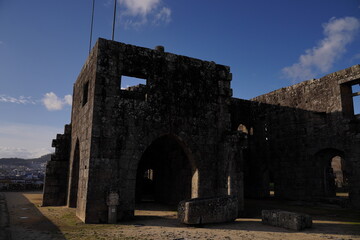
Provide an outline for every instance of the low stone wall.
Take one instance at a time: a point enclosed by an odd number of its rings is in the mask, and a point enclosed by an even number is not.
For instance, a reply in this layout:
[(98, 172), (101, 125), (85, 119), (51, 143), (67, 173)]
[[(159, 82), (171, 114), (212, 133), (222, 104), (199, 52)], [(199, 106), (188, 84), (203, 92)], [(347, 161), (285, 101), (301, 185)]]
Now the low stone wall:
[(202, 198), (198, 198), (186, 200), (180, 202), (178, 208), (178, 218), (181, 223), (194, 225), (210, 223), (217, 223), (234, 221), (237, 217), (238, 209), (238, 199), (234, 196), (221, 196), (223, 197)]
[(311, 216), (305, 214), (290, 212), (279, 210), (262, 210), (262, 223), (265, 224), (274, 226), (281, 227), (294, 230), (299, 231), (306, 228), (311, 228), (312, 226), (312, 220)]
[(2, 193), (0, 193), (0, 239), (5, 240), (10, 240), (11, 238), (11, 233), (9, 227), (9, 217), (6, 200), (5, 195)]

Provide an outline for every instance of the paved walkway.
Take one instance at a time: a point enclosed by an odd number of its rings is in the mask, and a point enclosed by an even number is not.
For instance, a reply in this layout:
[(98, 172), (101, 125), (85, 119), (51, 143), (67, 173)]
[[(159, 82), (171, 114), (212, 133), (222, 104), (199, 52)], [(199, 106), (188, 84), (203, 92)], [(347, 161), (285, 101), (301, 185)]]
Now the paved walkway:
[(38, 202), (42, 195), (37, 192), (6, 192), (5, 195), (6, 197), (9, 215), (9, 222), (12, 240), (65, 240), (64, 236), (60, 233), (58, 228), (48, 219), (42, 214), (32, 201)]
[(8, 212), (6, 199), (4, 194), (2, 193), (0, 193), (0, 239), (3, 240), (9, 240), (11, 239), (11, 235), (9, 227), (9, 216)]

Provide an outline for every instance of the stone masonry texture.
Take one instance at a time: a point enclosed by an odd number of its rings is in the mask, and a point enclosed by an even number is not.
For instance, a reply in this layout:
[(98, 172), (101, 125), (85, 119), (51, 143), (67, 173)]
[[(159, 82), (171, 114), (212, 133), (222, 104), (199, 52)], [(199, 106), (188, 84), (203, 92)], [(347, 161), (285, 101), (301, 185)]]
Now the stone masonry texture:
[(198, 225), (210, 223), (214, 223), (229, 222), (233, 221), (237, 218), (238, 214), (238, 205), (237, 198), (233, 196), (223, 196), (221, 197), (200, 198), (196, 198), (185, 200), (180, 202), (178, 208), (178, 217), (181, 223), (192, 225)]
[[(160, 46), (153, 50), (103, 39), (99, 39), (84, 65), (74, 85), (71, 123), (65, 127), (64, 134), (59, 134), (53, 144), (56, 152), (47, 166), (43, 205), (65, 205), (76, 208), (76, 215), (86, 223), (108, 222), (108, 207), (106, 203), (109, 194), (115, 192), (120, 196), (117, 208), (117, 221), (128, 219), (134, 216), (135, 203), (148, 200), (176, 206), (180, 201), (193, 198), (203, 198), (228, 195), (237, 199), (239, 216), (243, 210), (244, 197), (260, 198), (269, 196), (269, 182), (273, 183), (276, 197), (290, 199), (315, 199), (334, 196), (334, 176), (331, 172), (331, 159), (336, 156), (344, 160), (343, 173), (349, 184), (350, 202), (352, 207), (360, 207), (360, 122), (353, 111), (353, 100), (352, 85), (360, 82), (360, 69), (359, 65), (317, 79), (304, 82), (248, 100), (233, 98), (230, 85), (232, 77), (229, 67), (211, 62), (168, 53)], [(125, 76), (139, 78), (144, 84), (121, 88), (121, 83)]]
[(298, 231), (302, 230), (306, 228), (311, 228), (312, 226), (312, 219), (310, 215), (292, 212), (277, 210), (262, 210), (262, 223), (265, 224), (289, 229)]
[(349, 197), (352, 207), (360, 208), (360, 123), (358, 115), (354, 115), (352, 97), (351, 86), (360, 82), (360, 66), (356, 65), (350, 68), (333, 73), (319, 79), (310, 80), (257, 97), (250, 100), (233, 99), (232, 116), (233, 130), (241, 124), (249, 128), (248, 141), (248, 147), (244, 152), (244, 196), (259, 198), (267, 196), (269, 192), (269, 182), (274, 182), (275, 197), (286, 199), (292, 199), (313, 200), (326, 197), (335, 197), (334, 175), (331, 169), (331, 158), (338, 156), (344, 160), (342, 168), (349, 184)]

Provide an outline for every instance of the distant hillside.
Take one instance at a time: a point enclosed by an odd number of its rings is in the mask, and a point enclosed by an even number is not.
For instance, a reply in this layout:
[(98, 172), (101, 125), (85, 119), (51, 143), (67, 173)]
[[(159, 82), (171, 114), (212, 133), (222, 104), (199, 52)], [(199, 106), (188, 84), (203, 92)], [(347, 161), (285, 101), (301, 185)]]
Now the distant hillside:
[(25, 166), (29, 165), (33, 162), (39, 163), (43, 163), (48, 161), (51, 159), (51, 155), (53, 154), (49, 154), (42, 156), (38, 158), (31, 159), (13, 158), (1, 158), (0, 161), (0, 165), (21, 165)]

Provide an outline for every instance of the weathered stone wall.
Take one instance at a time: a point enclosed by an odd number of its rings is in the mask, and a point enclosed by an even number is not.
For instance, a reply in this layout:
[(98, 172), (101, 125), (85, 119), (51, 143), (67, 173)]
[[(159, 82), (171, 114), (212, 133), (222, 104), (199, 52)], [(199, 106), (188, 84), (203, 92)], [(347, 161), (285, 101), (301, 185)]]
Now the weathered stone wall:
[[(72, 136), (68, 204), (73, 206), (71, 198), (77, 193), (77, 215), (86, 222), (101, 222), (107, 219), (106, 196), (111, 191), (119, 192), (118, 220), (133, 216), (135, 200), (136, 179), (140, 161), (148, 149), (153, 149), (155, 140), (161, 142), (165, 138), (179, 146), (190, 166), (188, 172), (183, 176), (189, 176), (191, 197), (204, 197), (230, 193), (242, 198), (242, 190), (228, 190), (231, 186), (241, 186), (241, 158), (241, 147), (243, 135), (236, 134), (231, 137), (231, 128), (229, 106), (232, 93), (230, 86), (231, 74), (228, 67), (209, 62), (154, 50), (99, 39), (92, 53), (74, 86), (74, 102), (72, 116)], [(146, 85), (124, 89), (120, 89), (121, 75), (146, 79)], [(233, 152), (224, 157), (219, 154), (227, 146), (232, 146)], [(84, 104), (84, 87), (88, 83), (88, 102)], [(169, 181), (181, 185), (182, 178), (180, 175)], [(168, 150), (162, 150), (159, 146), (157, 149), (169, 157), (174, 153)], [(166, 169), (176, 175), (174, 167)], [(243, 204), (242, 199), (238, 199), (240, 208)], [(79, 177), (75, 174), (79, 170)]]
[(251, 101), (259, 102), (299, 109), (315, 112), (323, 112), (328, 113), (343, 112), (345, 108), (352, 107), (352, 104), (346, 98), (346, 92), (349, 89), (345, 89), (351, 83), (359, 83), (360, 79), (360, 65), (355, 65), (355, 66), (333, 73), (327, 75), (321, 78), (302, 82), (288, 87), (282, 88), (266, 94), (251, 99)]
[(241, 124), (245, 125), (248, 129), (252, 129), (248, 136), (249, 147), (244, 153), (245, 164), (244, 168), (245, 176), (245, 194), (250, 197), (263, 197), (269, 195), (269, 182), (275, 182), (275, 196), (294, 199), (312, 199), (319, 197), (334, 196), (333, 182), (335, 178), (331, 174), (331, 157), (339, 156), (345, 159), (347, 173), (350, 185), (350, 198), (354, 206), (359, 206), (359, 163), (360, 157), (358, 149), (360, 145), (359, 122), (348, 107), (349, 99), (348, 91), (351, 84), (357, 83), (360, 78), (360, 66), (355, 66), (329, 75), (320, 79), (307, 81), (260, 96), (249, 101), (233, 99), (232, 110), (232, 128), (235, 129)]
[[(130, 218), (134, 215), (135, 199), (140, 200), (145, 196), (169, 204), (188, 198), (198, 198), (228, 195), (237, 197), (239, 213), (243, 210), (243, 195), (251, 197), (265, 197), (269, 195), (269, 183), (274, 182), (276, 197), (295, 199), (311, 199), (327, 196), (334, 196), (333, 181), (330, 171), (332, 157), (339, 156), (344, 159), (350, 184), (350, 200), (355, 207), (360, 205), (360, 122), (353, 113), (351, 85), (360, 82), (360, 65), (328, 75), (323, 78), (309, 81), (285, 88), (255, 98), (250, 101), (232, 98), (230, 67), (164, 52), (162, 47), (153, 50), (106, 40), (99, 38), (74, 85), (71, 125), (71, 134), (67, 133), (56, 141), (57, 157), (60, 151), (66, 153), (61, 158), (65, 161), (51, 161), (48, 166), (43, 202), (47, 205), (58, 205), (64, 202), (70, 207), (76, 207), (76, 215), (86, 223), (106, 222), (108, 218), (108, 207), (106, 203), (109, 193), (119, 194), (118, 220)], [(145, 84), (121, 89), (122, 76), (141, 78)], [(151, 170), (154, 179), (145, 179), (144, 173)], [(55, 180), (67, 176), (68, 180)], [(57, 196), (62, 200), (55, 201)]]
[(58, 134), (55, 140), (53, 140), (52, 147), (55, 147), (55, 153), (51, 156), (51, 160), (47, 163), (46, 170), (46, 177), (43, 192), (43, 206), (59, 206), (66, 205), (67, 199), (68, 176), (69, 164), (70, 153), (71, 137), (71, 125), (65, 125), (64, 130), (64, 134)]
[(93, 127), (94, 109), (94, 96), (97, 72), (98, 48), (96, 44), (83, 67), (74, 85), (71, 122), (72, 126), (71, 141), (71, 147), (69, 171), (69, 184), (67, 205), (71, 207), (76, 207), (76, 215), (82, 220), (86, 222), (87, 211), (92, 212), (92, 210), (87, 210), (88, 200), (89, 177), (92, 166), (90, 160), (92, 156)]

